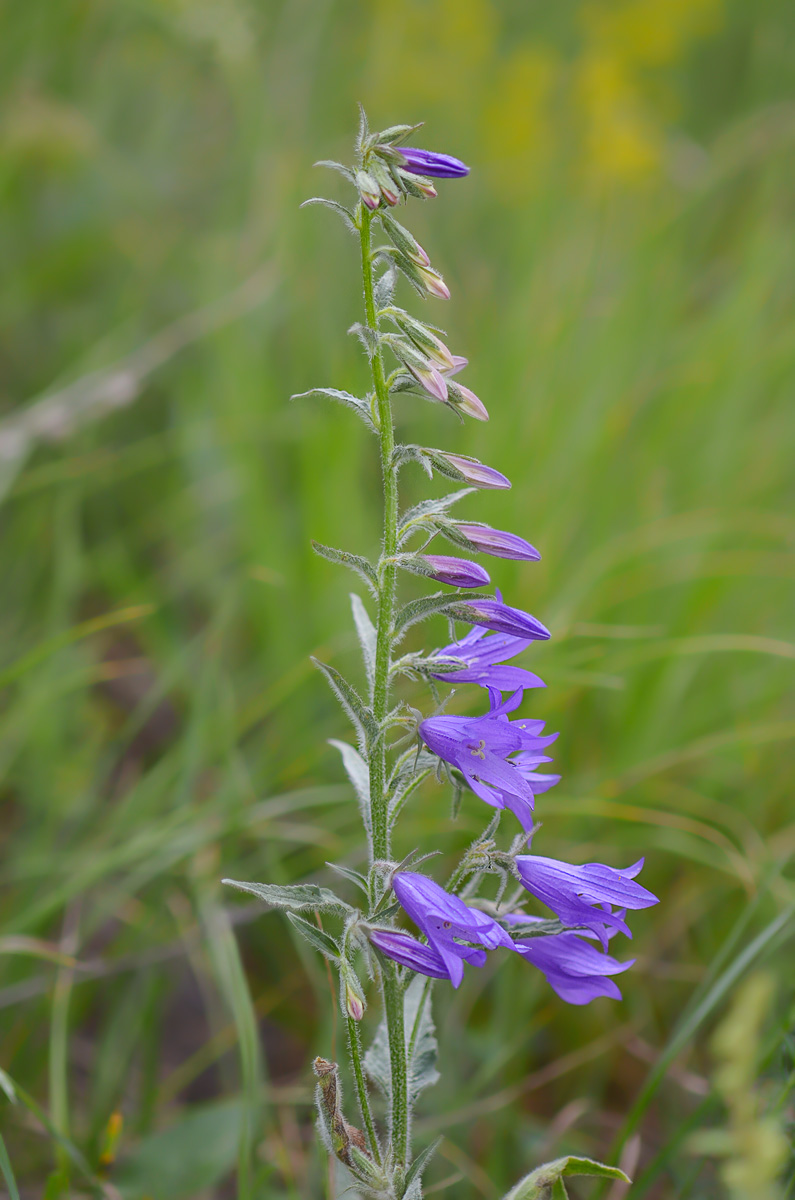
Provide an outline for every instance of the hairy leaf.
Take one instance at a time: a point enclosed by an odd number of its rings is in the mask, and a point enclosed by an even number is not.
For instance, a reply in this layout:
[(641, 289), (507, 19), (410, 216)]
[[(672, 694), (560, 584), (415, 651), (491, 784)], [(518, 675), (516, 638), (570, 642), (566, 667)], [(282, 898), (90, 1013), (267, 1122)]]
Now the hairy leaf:
[(420, 1186), (422, 1175), (443, 1139), (440, 1135), (413, 1161), (406, 1177), (406, 1189), (402, 1200), (410, 1200), (416, 1195), (417, 1200), (421, 1200), (422, 1194)]
[(410, 1055), (407, 1063), (409, 1104), (412, 1110), (422, 1090), (438, 1082), (439, 1073), (436, 1067), (438, 1047), (431, 1010), (430, 991), (426, 991), (427, 980), (422, 976), (416, 976), (405, 992), (405, 1024), (407, 1045)]
[(358, 734), (362, 750), (379, 736), (379, 731), (370, 708), (366, 706), (352, 685), (333, 667), (310, 656), (312, 661), (324, 674), (332, 690), (348, 716)]
[(356, 397), (346, 391), (327, 387), (316, 387), (302, 393), (294, 394), (290, 400), (294, 400), (316, 396), (323, 396), (340, 403), (357, 413), (371, 431), (376, 433), (377, 429), (372, 414), (369, 401)]
[(393, 266), (390, 265), (379, 277), (375, 282), (374, 287), (374, 300), (377, 310), (382, 309), (391, 303), (393, 297), (396, 280), (396, 272)]
[(349, 905), (338, 897), (329, 889), (312, 884), (292, 885), (286, 886), (233, 880), (226, 878), (221, 882), (253, 895), (271, 906), (296, 912), (313, 911), (334, 911), (344, 914), (353, 911)]
[(347, 207), (333, 200), (322, 197), (313, 197), (304, 201), (300, 206), (302, 208), (311, 205), (321, 205), (334, 211), (341, 216), (347, 228), (354, 233), (359, 233), (353, 219), (353, 214)]
[(408, 510), (401, 519), (401, 529), (405, 529), (406, 525), (418, 518), (440, 514), (444, 512), (454, 504), (468, 495), (475, 493), (478, 489), (467, 487), (456, 491), (440, 498), (422, 501)]
[(318, 555), (335, 564), (344, 565), (358, 574), (364, 581), (373, 594), (377, 596), (377, 576), (374, 568), (368, 559), (363, 556), (356, 555), (340, 549), (330, 547), (313, 540), (312, 547)]
[(351, 593), (351, 600), (353, 617), (357, 633), (362, 650), (369, 687), (372, 694), (374, 684), (377, 634), (371, 619), (360, 597), (356, 593)]
[(340, 957), (340, 947), (336, 940), (315, 925), (307, 921), (293, 912), (288, 912), (287, 915), (289, 920), (309, 943), (327, 958), (336, 962)]
[(369, 896), (369, 891), (368, 882), (365, 876), (351, 868), (338, 864), (327, 862), (326, 865), (360, 888), (365, 894)]
[[(395, 634), (401, 634), (414, 624), (440, 614), (466, 621), (471, 615), (462, 607), (464, 600), (463, 596), (446, 593), (439, 593), (429, 597), (425, 597), (409, 602), (398, 611), (394, 626)], [(473, 601), (491, 598), (484, 594), (467, 592), (466, 600)]]
[(358, 337), (370, 359), (374, 357), (378, 350), (380, 342), (380, 338), (377, 331), (360, 322), (356, 322), (348, 328), (348, 333), (353, 334)]
[(313, 165), (317, 167), (325, 167), (336, 171), (340, 173), (351, 182), (355, 182), (355, 177), (353, 172), (345, 165), (333, 160), (324, 160), (317, 160)]
[(369, 774), (366, 762), (355, 748), (349, 744), (335, 739), (329, 739), (329, 744), (335, 747), (341, 754), (344, 767), (356, 793), (363, 821), (369, 837), (371, 833)]

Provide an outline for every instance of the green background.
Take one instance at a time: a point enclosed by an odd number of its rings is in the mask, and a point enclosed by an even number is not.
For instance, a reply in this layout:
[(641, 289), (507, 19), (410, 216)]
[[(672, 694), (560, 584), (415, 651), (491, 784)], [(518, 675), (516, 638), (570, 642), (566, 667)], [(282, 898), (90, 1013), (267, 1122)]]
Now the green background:
[[(512, 477), (513, 490), (467, 499), (459, 514), (523, 534), (543, 552), (540, 564), (488, 564), (507, 600), (538, 615), (554, 635), (525, 658), (549, 683), (530, 710), (561, 731), (555, 757), (564, 782), (539, 801), (539, 853), (622, 866), (646, 854), (643, 881), (662, 901), (634, 919), (636, 966), (621, 980), (624, 1000), (567, 1008), (525, 962), (494, 961), (436, 999), (443, 1081), (424, 1096), (416, 1124), (418, 1145), (443, 1132), (428, 1194), (495, 1200), (537, 1162), (566, 1153), (609, 1155), (640, 1094), (648, 1101), (623, 1149), (635, 1199), (734, 1195), (690, 1134), (739, 1120), (732, 1143), (762, 1192), (761, 1111), (788, 1122), (793, 1059), (793, 602), (795, 11), (785, 0), (621, 0), (551, 5), (532, 0), (289, 0), (29, 0), (5, 7), (0, 51), (0, 516), (3, 598), (0, 614), (0, 1063), (17, 1104), (0, 1099), (0, 1127), (22, 1196), (89, 1194), (97, 1170), (131, 1200), (238, 1196), (234, 1163), (253, 1163), (254, 1195), (281, 1200), (333, 1194), (312, 1127), (311, 1056), (343, 1053), (326, 970), (284, 922), (220, 888), (220, 877), (330, 883), (326, 859), (362, 865), (356, 808), (327, 738), (350, 736), (309, 656), (314, 653), (358, 679), (345, 572), (312, 555), (310, 539), (376, 554), (381, 503), (375, 445), (349, 412), (289, 395), (320, 384), (362, 390), (367, 368), (347, 327), (361, 315), (356, 245), (331, 213), (297, 206), (313, 193), (349, 200), (343, 178), (311, 168), (318, 157), (349, 159), (360, 99), (375, 126), (425, 120), (418, 144), (462, 156), (473, 172), (404, 216), (451, 286), (450, 303), (401, 296), (411, 310), (443, 325), (492, 421), (461, 426), (444, 410), (407, 396), (395, 400), (400, 437), (475, 455)], [(759, 965), (772, 982), (753, 1067), (758, 1105), (741, 1120), (725, 1108), (708, 1035), (742, 979)], [(406, 814), (397, 850), (441, 849), (437, 877), (485, 823), (473, 796), (453, 823), (445, 790), (432, 785)], [(99, 1165), (112, 1113), (124, 1116), (115, 1165)], [(407, 500), (444, 490), (410, 466), (403, 475)], [(415, 630), (413, 645), (443, 643), (442, 621)], [(474, 712), (475, 688), (455, 701)]]

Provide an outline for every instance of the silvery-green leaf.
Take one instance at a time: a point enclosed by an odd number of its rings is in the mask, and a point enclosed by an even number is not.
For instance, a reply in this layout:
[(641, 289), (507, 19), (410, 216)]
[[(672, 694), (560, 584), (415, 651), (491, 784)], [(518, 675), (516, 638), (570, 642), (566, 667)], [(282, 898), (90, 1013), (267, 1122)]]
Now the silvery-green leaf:
[(329, 739), (329, 744), (335, 747), (341, 754), (344, 767), (356, 793), (363, 821), (369, 837), (371, 833), (369, 777), (369, 772), (366, 762), (355, 748), (347, 743), (333, 739)]
[(374, 302), (377, 310), (382, 309), (391, 303), (394, 293), (396, 278), (396, 271), (390, 264), (374, 283)]
[(327, 958), (334, 962), (340, 959), (340, 948), (336, 940), (319, 928), (293, 912), (287, 912), (288, 918), (295, 927), (310, 944)]
[(418, 975), (411, 983), (405, 993), (404, 1009), (407, 1046), (411, 1052), (407, 1063), (409, 1108), (413, 1109), (421, 1092), (438, 1081), (439, 1073), (436, 1067), (438, 1047), (431, 1010), (430, 993), (426, 991), (427, 979)]
[(421, 1183), (422, 1175), (443, 1139), (440, 1135), (414, 1160), (407, 1174), (405, 1183), (406, 1189), (403, 1196), (403, 1200), (422, 1200)]
[(312, 661), (324, 674), (332, 690), (354, 726), (360, 741), (360, 749), (364, 750), (367, 745), (375, 741), (379, 735), (379, 730), (370, 708), (366, 706), (352, 685), (333, 667), (310, 656)]
[(359, 233), (353, 219), (353, 214), (347, 207), (333, 200), (321, 197), (313, 197), (304, 201), (300, 206), (302, 208), (307, 206), (319, 204), (332, 210), (342, 217), (347, 228), (354, 233)]
[(327, 862), (326, 865), (339, 874), (353, 883), (363, 891), (365, 895), (369, 895), (369, 891), (368, 882), (365, 876), (351, 868), (338, 864)]
[(364, 660), (367, 677), (371, 695), (374, 683), (377, 635), (375, 627), (360, 597), (356, 593), (351, 593), (351, 600), (353, 617)]
[(351, 182), (354, 182), (355, 177), (350, 168), (340, 163), (333, 160), (318, 160), (313, 165), (317, 167), (325, 167), (336, 171), (340, 173)]
[(401, 529), (417, 518), (439, 514), (444, 512), (454, 504), (468, 495), (476, 493), (477, 489), (468, 487), (456, 491), (440, 498), (425, 500), (412, 507), (401, 518)]
[(349, 905), (338, 897), (329, 889), (312, 884), (292, 885), (287, 886), (223, 879), (222, 883), (253, 895), (271, 906), (296, 912), (311, 911), (334, 911), (344, 914), (353, 911)]
[(377, 430), (368, 400), (356, 397), (346, 391), (327, 387), (320, 387), (310, 389), (303, 393), (294, 394), (290, 400), (294, 400), (316, 396), (323, 396), (346, 406), (358, 415), (372, 432), (376, 434)]
[(313, 540), (312, 547), (318, 555), (335, 564), (343, 565), (356, 572), (364, 581), (373, 594), (377, 596), (377, 575), (375, 569), (367, 558), (343, 550), (328, 546)]
[(378, 351), (380, 340), (378, 332), (372, 329), (368, 326), (360, 322), (356, 322), (348, 329), (348, 333), (353, 334), (358, 337), (365, 349), (369, 358), (373, 358)]

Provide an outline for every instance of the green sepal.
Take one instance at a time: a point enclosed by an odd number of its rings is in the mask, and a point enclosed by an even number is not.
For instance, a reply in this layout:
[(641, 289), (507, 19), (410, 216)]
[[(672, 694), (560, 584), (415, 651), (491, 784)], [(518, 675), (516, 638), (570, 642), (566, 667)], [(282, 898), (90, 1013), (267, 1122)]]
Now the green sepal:
[[(460, 594), (451, 596), (445, 592), (428, 597), (423, 597), (405, 604), (397, 613), (394, 625), (394, 631), (396, 635), (403, 633), (412, 625), (436, 615), (445, 615), (471, 623), (471, 613), (462, 607), (464, 602)], [(466, 599), (471, 602), (491, 598), (481, 593), (467, 593)]]
[(410, 523), (427, 516), (434, 516), (444, 512), (454, 504), (467, 496), (475, 493), (478, 489), (467, 487), (439, 498), (422, 501), (405, 512), (401, 518), (400, 533), (403, 534)]
[[(405, 1183), (404, 1200), (410, 1196), (412, 1186), (421, 1182), (421, 1177), (443, 1139), (440, 1135), (419, 1155), (415, 1158), (406, 1176)], [(417, 1196), (421, 1198), (421, 1191), (417, 1191)]]
[(347, 552), (343, 550), (327, 546), (312, 539), (312, 547), (317, 554), (329, 561), (338, 565), (344, 565), (358, 574), (364, 581), (373, 594), (377, 597), (378, 580), (376, 570), (367, 558)]
[(312, 884), (292, 885), (287, 886), (240, 881), (224, 878), (222, 883), (253, 895), (273, 907), (295, 912), (314, 911), (334, 911), (344, 915), (354, 911), (351, 906), (337, 896), (329, 889)]
[(405, 141), (411, 134), (422, 128), (424, 121), (414, 125), (406, 124), (398, 124), (387, 128), (374, 135), (376, 143), (387, 142), (393, 145), (398, 145)]
[(374, 688), (377, 639), (377, 631), (363, 602), (357, 594), (350, 593), (353, 619), (362, 653), (371, 696)]
[(562, 1179), (569, 1176), (586, 1176), (620, 1180), (627, 1183), (632, 1182), (623, 1171), (591, 1159), (574, 1156), (567, 1156), (543, 1165), (524, 1178), (505, 1196), (503, 1200), (556, 1200), (567, 1195)]
[(310, 944), (327, 958), (336, 963), (340, 960), (340, 947), (337, 941), (324, 931), (293, 912), (288, 911), (287, 917), (295, 927)]
[(358, 887), (369, 897), (369, 887), (368, 882), (365, 876), (359, 872), (351, 868), (338, 864), (327, 862), (326, 865), (339, 874), (353, 883)]

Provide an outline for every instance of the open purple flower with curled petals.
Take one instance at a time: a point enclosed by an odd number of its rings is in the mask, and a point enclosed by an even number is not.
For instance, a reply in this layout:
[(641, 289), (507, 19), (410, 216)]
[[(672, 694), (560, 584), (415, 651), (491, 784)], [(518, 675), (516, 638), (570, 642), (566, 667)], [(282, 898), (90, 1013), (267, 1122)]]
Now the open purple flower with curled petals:
[[(624, 972), (634, 964), (635, 959), (621, 962), (589, 943), (586, 935), (565, 931), (564, 933), (517, 939), (514, 943), (514, 950), (541, 971), (554, 991), (566, 1002), (575, 1005), (583, 1005), (600, 996), (621, 999), (621, 992), (610, 976)], [(526, 924), (535, 920), (522, 914), (508, 914), (501, 919), (510, 924)]]
[(456, 587), (468, 588), (485, 586), (490, 583), (490, 576), (479, 564), (466, 559), (444, 555), (427, 554), (422, 556), (424, 562), (430, 569), (430, 577), (440, 582)]
[(462, 618), (475, 625), (514, 637), (536, 640), (548, 640), (551, 636), (550, 632), (538, 619), (522, 610), (505, 605), (498, 591), (496, 599), (470, 600), (463, 602), (461, 608)]
[(401, 165), (413, 172), (436, 178), (456, 178), (463, 177), (469, 174), (470, 168), (460, 160), (450, 155), (406, 146), (400, 148), (400, 153), (404, 161)]
[(533, 639), (516, 637), (505, 634), (489, 633), (479, 625), (458, 641), (446, 646), (438, 652), (438, 656), (453, 658), (466, 665), (465, 670), (458, 670), (451, 674), (434, 674), (434, 678), (448, 682), (457, 683), (469, 682), (503, 691), (515, 692), (519, 688), (527, 689), (546, 686), (543, 680), (532, 672), (523, 668), (501, 664), (525, 650), (533, 644)]
[(612, 909), (641, 909), (658, 904), (658, 898), (633, 880), (643, 867), (643, 858), (628, 868), (619, 870), (599, 863), (576, 865), (534, 855), (516, 857), (515, 863), (520, 878), (525, 888), (554, 912), (564, 925), (589, 929), (607, 946), (608, 930), (617, 929), (632, 938), (622, 913)]
[(398, 872), (393, 878), (393, 889), (401, 906), (428, 939), (429, 946), (444, 963), (454, 987), (458, 987), (463, 977), (463, 963), (468, 962), (476, 966), (484, 966), (486, 959), (484, 948), (492, 949), (498, 946), (512, 947), (512, 940), (505, 930), (488, 914), (470, 908), (461, 900), (424, 875), (410, 872)]
[(482, 524), (457, 522), (454, 527), (480, 551), (498, 557), (522, 561), (538, 561), (542, 556), (529, 542), (517, 535), (504, 531), (496, 530)]
[(450, 979), (450, 973), (442, 958), (431, 946), (423, 944), (409, 934), (397, 931), (376, 928), (369, 931), (369, 940), (386, 956), (416, 972), (433, 978)]
[(442, 715), (428, 718), (419, 725), (419, 735), (429, 749), (441, 759), (459, 770), (472, 791), (492, 807), (511, 810), (527, 832), (533, 827), (534, 794), (531, 785), (511, 759), (511, 755), (524, 750), (536, 755), (557, 738), (557, 733), (541, 737), (544, 721), (523, 719), (511, 722), (506, 715), (521, 702), (522, 691), (518, 690), (513, 696), (481, 717)]

